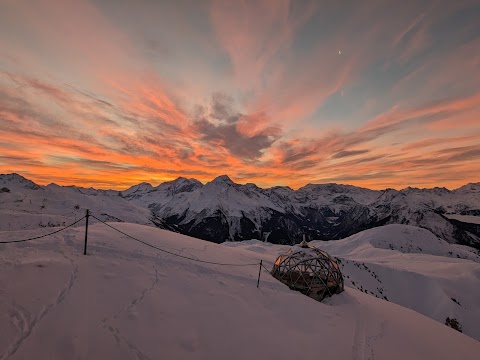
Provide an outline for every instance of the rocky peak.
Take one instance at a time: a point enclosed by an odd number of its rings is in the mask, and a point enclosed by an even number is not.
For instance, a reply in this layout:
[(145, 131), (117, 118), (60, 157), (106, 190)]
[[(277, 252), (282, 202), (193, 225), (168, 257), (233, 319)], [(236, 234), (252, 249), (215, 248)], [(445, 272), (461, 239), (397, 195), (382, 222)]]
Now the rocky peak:
[(36, 190), (41, 189), (41, 187), (33, 182), (16, 173), (12, 173), (10, 174), (0, 174), (0, 184), (4, 185), (8, 187), (9, 186), (12, 188), (19, 188)]
[(211, 181), (209, 184), (213, 184), (222, 185), (222, 184), (229, 185), (234, 185), (235, 183), (226, 175), (220, 175)]
[(165, 182), (156, 187), (155, 190), (160, 191), (166, 191), (173, 194), (176, 194), (184, 192), (191, 192), (198, 188), (203, 187), (202, 183), (197, 180), (192, 178), (188, 179), (184, 177), (179, 177), (176, 179), (171, 181)]

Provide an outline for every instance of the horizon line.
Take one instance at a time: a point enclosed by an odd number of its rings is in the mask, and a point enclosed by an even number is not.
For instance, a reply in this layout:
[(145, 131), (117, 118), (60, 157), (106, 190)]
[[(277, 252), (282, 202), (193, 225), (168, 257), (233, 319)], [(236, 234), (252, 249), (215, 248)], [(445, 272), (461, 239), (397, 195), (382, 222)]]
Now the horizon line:
[(233, 184), (238, 185), (245, 186), (249, 184), (253, 184), (259, 188), (265, 190), (275, 188), (288, 188), (294, 191), (297, 191), (309, 185), (328, 185), (347, 186), (374, 191), (385, 191), (390, 190), (401, 191), (409, 189), (426, 190), (441, 189), (445, 189), (449, 191), (454, 191), (471, 184), (480, 184), (480, 181), (476, 182), (468, 182), (456, 188), (449, 188), (445, 186), (424, 187), (408, 186), (400, 189), (391, 187), (375, 189), (351, 184), (331, 182), (320, 183), (310, 182), (296, 188), (286, 185), (278, 185), (267, 187), (258, 186), (256, 183), (250, 182), (242, 183), (234, 181), (229, 175), (225, 174), (219, 175), (208, 181), (204, 182), (192, 177), (180, 176), (174, 179), (161, 182), (155, 185), (147, 181), (143, 181), (129, 186), (122, 190), (111, 188), (102, 188), (90, 186), (85, 186), (72, 184), (66, 185), (59, 184), (55, 182), (45, 183), (38, 182), (27, 177), (17, 172), (12, 172), (10, 173), (0, 174), (0, 178), (9, 175), (17, 175), (39, 186), (45, 187), (51, 185), (56, 185), (62, 187), (73, 187), (98, 190), (103, 191), (116, 191), (123, 192), (135, 186), (143, 184), (147, 184), (155, 188), (163, 184), (173, 182), (182, 179), (198, 181), (200, 183), (204, 186), (222, 177), (227, 177)]

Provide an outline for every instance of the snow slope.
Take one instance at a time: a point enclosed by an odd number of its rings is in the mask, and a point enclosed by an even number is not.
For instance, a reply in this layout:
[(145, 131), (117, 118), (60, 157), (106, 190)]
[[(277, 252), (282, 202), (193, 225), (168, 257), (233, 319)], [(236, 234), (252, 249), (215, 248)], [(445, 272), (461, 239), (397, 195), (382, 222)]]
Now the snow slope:
[[(256, 287), (258, 266), (230, 267), (194, 262), (160, 252), (128, 239), (102, 224), (95, 224), (89, 228), (89, 256), (82, 256), (84, 227), (71, 228), (47, 238), (25, 243), (0, 245), (0, 330), (0, 359), (220, 359), (375, 359), (477, 359), (480, 352), (480, 342), (406, 308), (350, 288), (325, 303), (319, 303), (287, 288), (263, 271), (260, 286)], [(235, 263), (256, 263), (262, 258), (269, 267), (282, 247), (253, 241), (236, 244), (219, 245), (146, 226), (115, 222), (113, 226), (172, 252), (209, 261)], [(390, 250), (372, 248), (363, 250), (349, 249), (349, 256), (374, 261), (373, 250), (391, 253), (393, 257), (418, 256), (418, 261), (427, 255), (404, 254)], [(479, 274), (477, 262), (452, 259), (445, 267), (463, 265), (465, 275), (473, 276), (471, 286), (475, 286)], [(1, 232), (0, 241), (39, 233), (25, 230), (18, 232)], [(433, 276), (438, 268), (432, 267), (429, 276)], [(439, 265), (432, 260), (428, 265)]]
[(10, 191), (0, 193), (0, 230), (9, 230), (32, 229), (67, 225), (84, 216), (88, 208), (104, 221), (122, 221), (154, 225), (151, 221), (151, 214), (148, 209), (134, 205), (120, 196), (118, 191), (89, 189), (72, 186), (63, 187), (53, 184), (42, 187), (16, 174), (0, 175), (0, 189), (6, 188)]
[(451, 214), (447, 214), (444, 216), (450, 219), (454, 219), (462, 222), (476, 224), (480, 224), (480, 216), (467, 215)]
[[(387, 300), (416, 311), (443, 324), (448, 317), (457, 319), (463, 328), (463, 332), (480, 341), (480, 256), (480, 252), (473, 248), (448, 243), (438, 238), (427, 230), (407, 225), (392, 224), (363, 231), (342, 240), (330, 241), (312, 241), (311, 244), (339, 258), (346, 285), (376, 297)], [(274, 257), (281, 251), (278, 247), (256, 241), (238, 243), (225, 243), (231, 247), (237, 247)]]

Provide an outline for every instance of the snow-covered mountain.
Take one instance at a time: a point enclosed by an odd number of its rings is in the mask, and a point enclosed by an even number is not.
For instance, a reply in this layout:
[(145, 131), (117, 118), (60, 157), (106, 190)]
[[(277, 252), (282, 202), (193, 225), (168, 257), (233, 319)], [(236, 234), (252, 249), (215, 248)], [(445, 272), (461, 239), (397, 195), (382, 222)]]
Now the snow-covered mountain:
[(34, 229), (44, 227), (64, 226), (84, 216), (87, 208), (91, 210), (96, 216), (105, 221), (124, 221), (141, 224), (149, 224), (153, 225), (151, 212), (145, 208), (137, 206), (122, 197), (120, 192), (112, 190), (98, 190), (91, 188), (84, 188), (73, 186), (60, 186), (53, 184), (45, 186), (40, 186), (28, 180), (17, 174), (0, 175), (0, 231), (7, 230)]
[[(193, 179), (180, 178), (152, 189), (148, 188), (143, 191), (136, 189), (134, 198), (130, 194), (131, 189), (127, 190), (126, 197), (136, 204), (149, 207), (156, 217), (183, 233), (215, 242), (222, 242), (226, 240), (263, 239), (276, 243), (287, 243), (300, 241), (302, 234), (307, 234), (309, 238), (338, 239), (351, 235), (361, 230), (391, 223), (408, 224), (422, 227), (430, 230), (439, 237), (453, 243), (466, 244), (480, 248), (480, 226), (448, 218), (446, 213), (475, 214), (480, 208), (480, 186), (473, 184), (451, 191), (444, 188), (424, 189), (409, 188), (399, 191), (391, 189), (377, 191), (346, 185), (329, 184), (317, 185), (309, 184), (295, 191), (287, 187), (277, 187), (262, 189), (253, 184), (240, 185), (233, 182), (227, 176), (223, 175), (204, 185)], [(175, 187), (176, 182), (189, 185)], [(177, 192), (165, 188), (179, 188)]]
[[(152, 227), (125, 223), (111, 223), (114, 227), (172, 253), (213, 262), (256, 265), (232, 267), (195, 262), (158, 251), (127, 238), (98, 222), (89, 228), (89, 256), (82, 255), (84, 227), (67, 229), (52, 236), (26, 243), (2, 245), (0, 261), (0, 330), (0, 359), (209, 359), (310, 359), (320, 357), (328, 359), (477, 359), (480, 352), (479, 332), (480, 266), (470, 249), (440, 241), (424, 230), (402, 225), (392, 225), (369, 230), (340, 241), (314, 243), (341, 258), (346, 282), (346, 291), (321, 303), (292, 290), (262, 270), (260, 288), (256, 287), (259, 260), (270, 268), (278, 253), (287, 247), (258, 241), (228, 242), (220, 245)], [(0, 232), (0, 241), (37, 234), (39, 229)], [(459, 321), (463, 334), (444, 325), (447, 318)], [(451, 251), (473, 259), (439, 256)], [(405, 252), (390, 249), (390, 245), (398, 247)], [(384, 294), (389, 301), (375, 297)]]
[[(218, 243), (228, 240), (266, 239), (270, 242), (284, 244), (300, 241), (303, 233), (311, 239), (340, 239), (366, 229), (388, 224), (408, 224), (428, 229), (438, 237), (452, 243), (464, 244), (480, 248), (480, 225), (474, 221), (465, 222), (465, 216), (475, 217), (480, 215), (480, 183), (466, 185), (451, 191), (444, 188), (423, 189), (409, 188), (398, 191), (393, 189), (371, 190), (348, 185), (328, 184), (309, 184), (297, 190), (286, 187), (259, 188), (254, 184), (236, 184), (225, 174), (204, 185), (195, 179), (179, 178), (155, 187), (147, 183), (141, 183), (121, 192), (110, 190), (99, 190), (74, 187), (60, 187), (56, 185), (39, 186), (16, 174), (0, 175), (0, 188), (4, 187), (11, 192), (0, 192), (0, 213), (9, 221), (2, 221), (0, 229), (32, 228), (49, 221), (55, 224), (59, 223), (58, 216), (62, 213), (61, 224), (65, 221), (65, 213), (72, 212), (76, 216), (84, 213), (86, 208), (112, 217), (127, 222), (149, 224)], [(27, 212), (34, 219), (23, 225), (19, 217), (11, 218), (20, 212)]]

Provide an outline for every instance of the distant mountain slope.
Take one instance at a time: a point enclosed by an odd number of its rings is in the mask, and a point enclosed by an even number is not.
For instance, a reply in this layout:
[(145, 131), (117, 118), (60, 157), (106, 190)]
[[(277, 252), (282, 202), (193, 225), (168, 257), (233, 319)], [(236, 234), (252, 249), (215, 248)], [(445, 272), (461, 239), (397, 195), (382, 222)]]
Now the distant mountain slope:
[[(154, 224), (159, 227), (219, 243), (227, 240), (266, 239), (272, 243), (288, 244), (300, 241), (303, 234), (312, 239), (340, 239), (366, 229), (388, 224), (405, 224), (417, 226), (427, 229), (446, 241), (480, 248), (480, 224), (458, 221), (451, 214), (475, 216), (480, 213), (480, 184), (469, 184), (453, 191), (443, 188), (424, 189), (408, 188), (398, 191), (393, 189), (371, 190), (348, 185), (328, 184), (309, 184), (297, 190), (286, 187), (259, 188), (254, 184), (236, 184), (225, 174), (204, 185), (195, 179), (178, 178), (155, 187), (147, 183), (136, 185), (122, 192), (50, 185), (45, 187), (39, 186), (16, 174), (0, 175), (0, 187), (11, 188), (11, 192), (0, 192), (0, 213), (7, 217), (9, 225), (0, 225), (0, 229), (29, 228), (33, 228), (40, 221), (32, 220), (23, 225), (19, 213), (29, 213), (29, 216), (47, 217), (51, 222), (62, 213), (62, 205), (69, 213), (71, 206), (80, 205), (80, 210), (73, 213), (78, 216), (87, 207), (129, 222)], [(56, 203), (54, 212), (42, 207), (44, 201)], [(16, 219), (10, 219), (13, 210)], [(24, 199), (26, 203), (19, 205)], [(33, 207), (29, 207), (31, 200)]]
[(287, 187), (277, 187), (262, 189), (253, 184), (240, 185), (223, 175), (204, 185), (192, 179), (179, 179), (169, 183), (168, 187), (173, 187), (177, 182), (181, 184), (188, 183), (188, 187), (177, 192), (160, 190), (161, 185), (154, 191), (148, 189), (135, 191), (135, 203), (149, 207), (155, 215), (180, 232), (215, 242), (222, 242), (226, 240), (263, 239), (276, 243), (288, 243), (300, 241), (302, 234), (307, 234), (309, 238), (338, 239), (351, 235), (362, 230), (390, 223), (408, 224), (422, 227), (428, 229), (441, 238), (453, 243), (465, 244), (480, 248), (480, 226), (475, 224), (467, 224), (448, 218), (443, 214), (470, 211), (480, 208), (480, 197), (479, 186), (473, 184), (451, 191), (444, 188), (424, 189), (409, 188), (399, 191), (391, 189), (377, 191), (346, 185), (329, 184), (317, 185), (309, 184), (295, 191)]
[[(0, 193), (0, 231), (7, 230), (34, 229), (44, 227), (50, 227), (67, 225), (84, 216), (87, 208), (91, 210), (95, 215), (103, 220), (114, 221), (122, 221), (153, 225), (151, 212), (143, 207), (139, 207), (124, 199), (118, 191), (90, 189), (72, 186), (63, 187), (53, 184), (46, 186), (39, 186), (15, 173), (7, 175), (0, 175), (0, 189), (4, 188), (9, 190)], [(97, 220), (91, 219), (91, 224)]]

